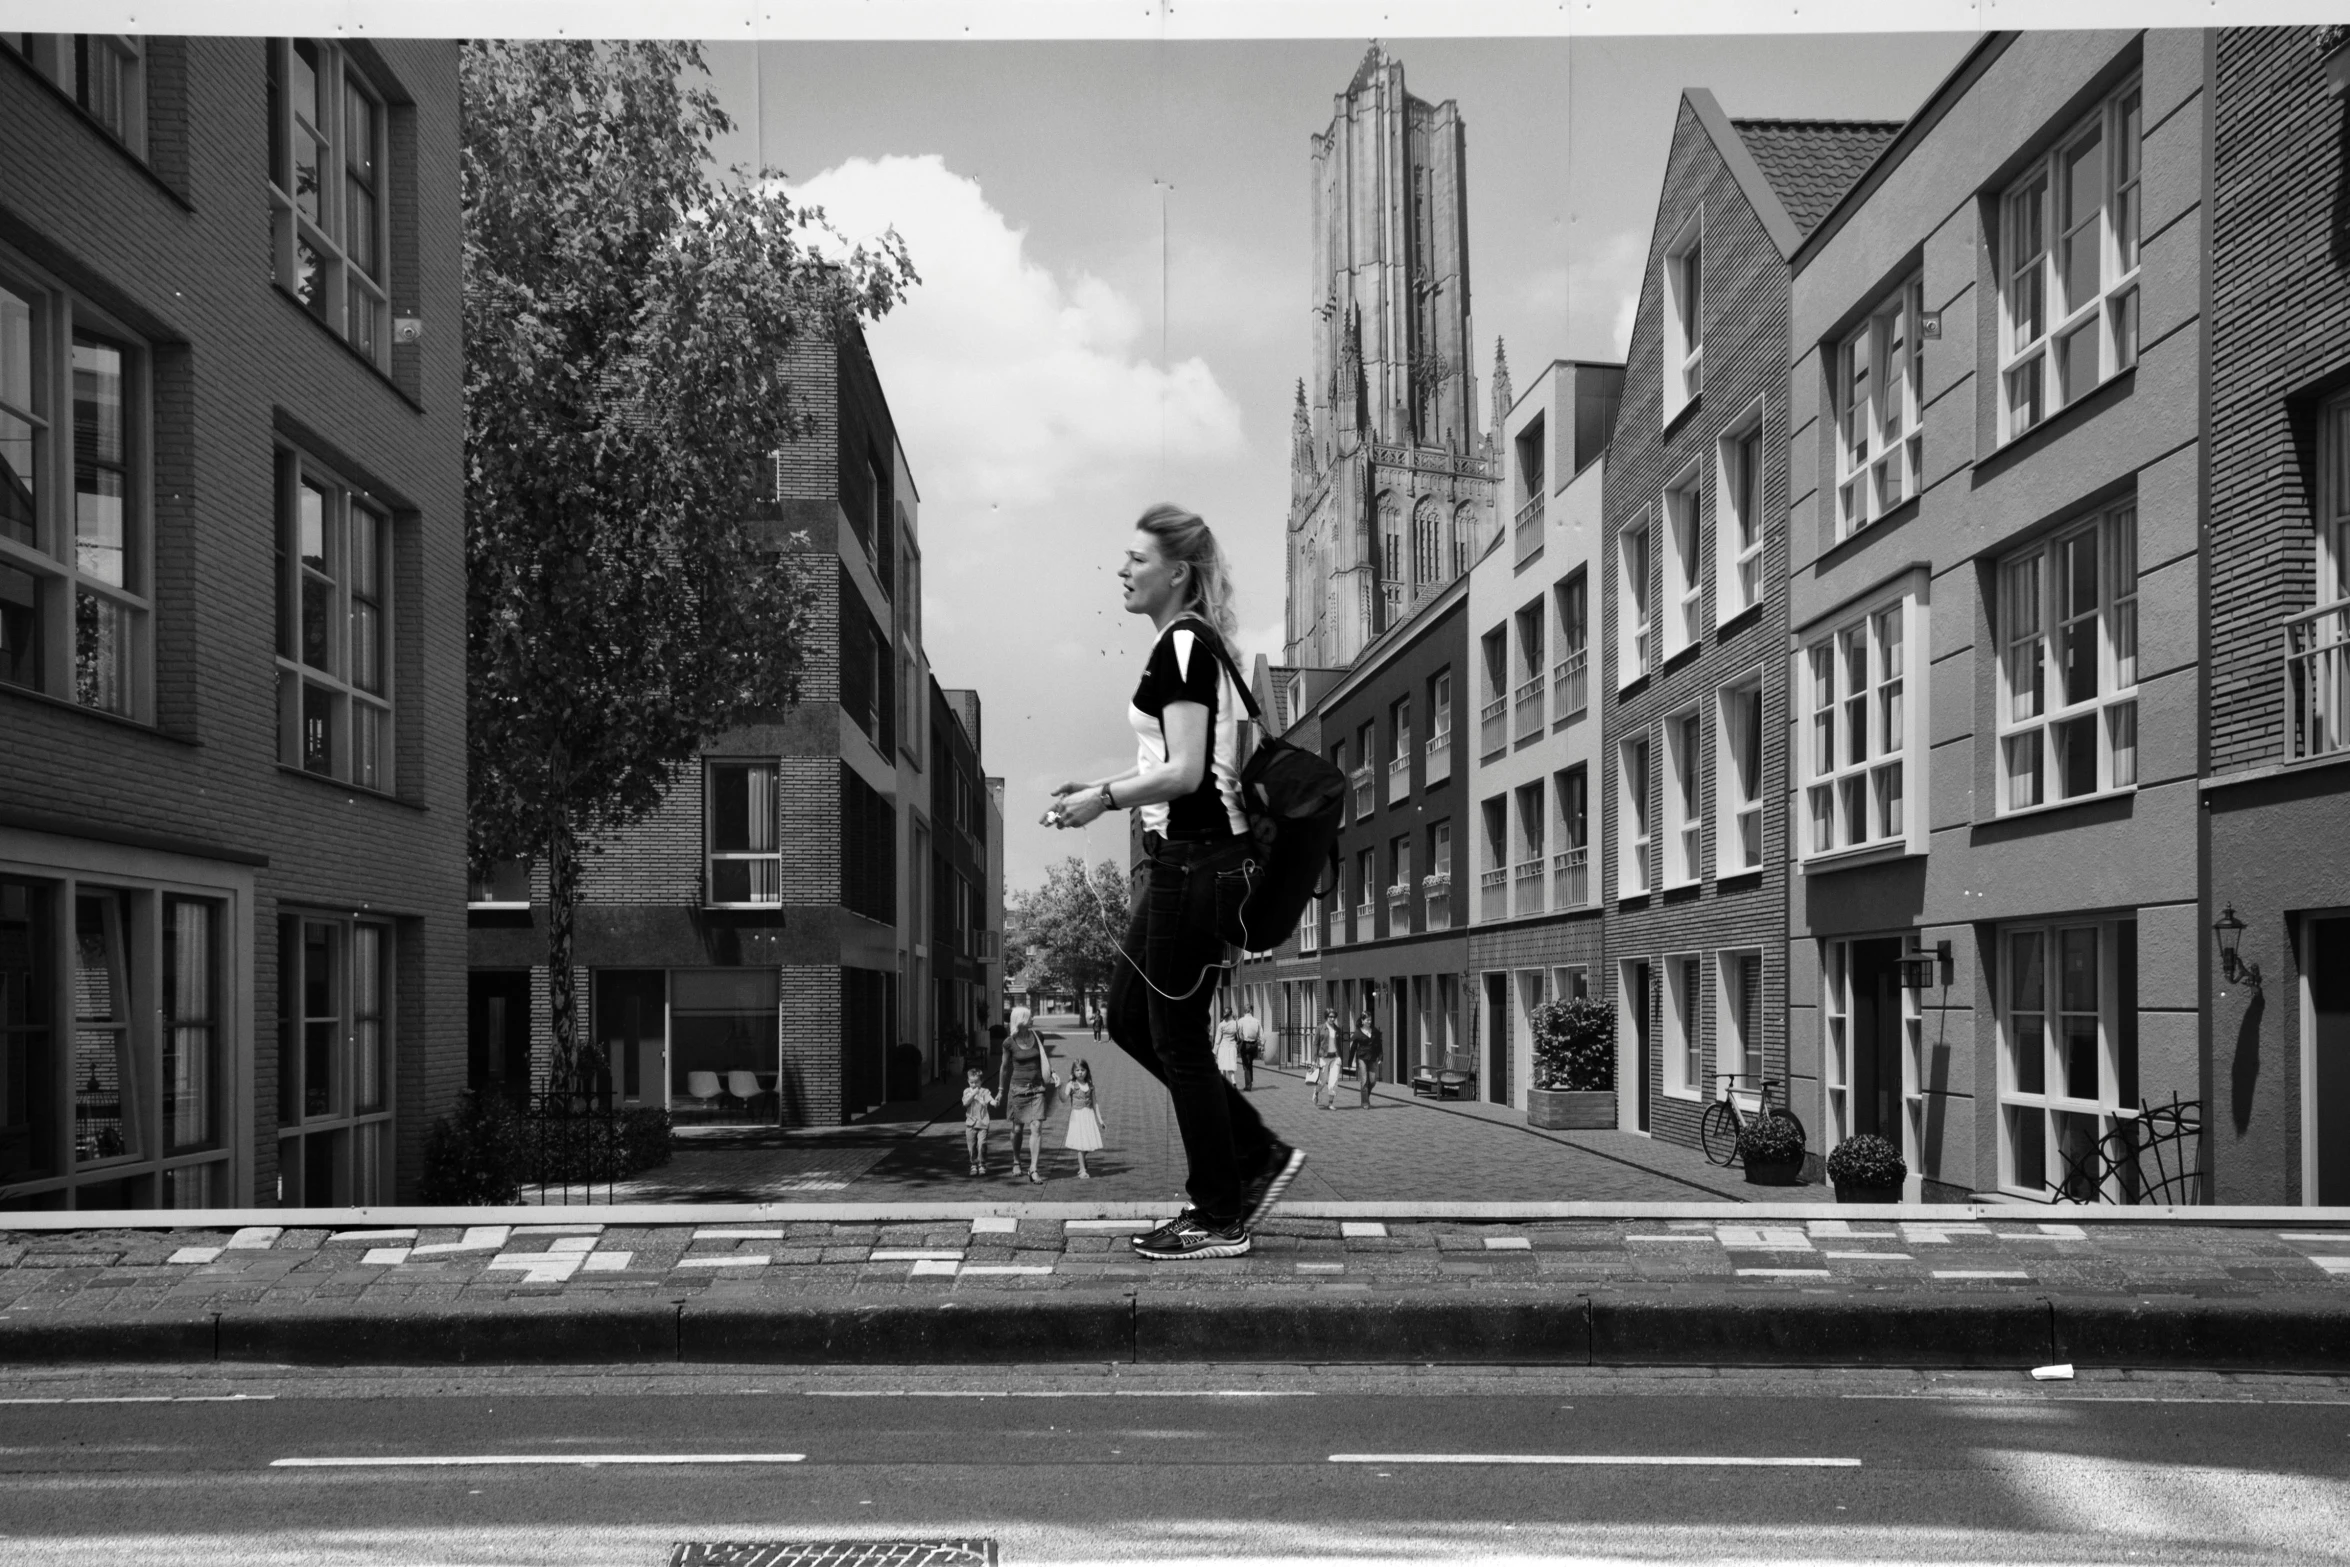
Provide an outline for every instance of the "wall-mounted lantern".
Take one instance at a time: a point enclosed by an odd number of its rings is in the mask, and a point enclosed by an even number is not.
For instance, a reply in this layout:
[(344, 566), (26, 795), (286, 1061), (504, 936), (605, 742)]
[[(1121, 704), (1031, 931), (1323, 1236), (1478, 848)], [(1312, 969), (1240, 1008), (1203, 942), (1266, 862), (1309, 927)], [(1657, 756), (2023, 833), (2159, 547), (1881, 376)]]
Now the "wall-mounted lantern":
[(2230, 905), (2224, 906), (2222, 915), (2213, 926), (2218, 948), (2221, 971), (2227, 982), (2259, 989), (2262, 982), (2261, 971), (2256, 963), (2246, 963), (2240, 956), (2240, 940), (2246, 926)]
[(1905, 990), (1922, 991), (1935, 987), (1938, 974), (1940, 986), (1947, 988), (1952, 982), (1952, 943), (1942, 939), (1933, 950), (1913, 950), (1902, 955), (1898, 961), (1900, 983)]

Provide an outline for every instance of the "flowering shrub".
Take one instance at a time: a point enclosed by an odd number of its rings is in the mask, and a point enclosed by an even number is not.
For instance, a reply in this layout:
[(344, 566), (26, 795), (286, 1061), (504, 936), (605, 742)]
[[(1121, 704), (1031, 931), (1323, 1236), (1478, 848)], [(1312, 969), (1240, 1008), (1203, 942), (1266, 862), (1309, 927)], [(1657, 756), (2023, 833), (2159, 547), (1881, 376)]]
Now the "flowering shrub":
[(1785, 1116), (1762, 1116), (1746, 1122), (1738, 1137), (1738, 1153), (1746, 1165), (1785, 1163), (1800, 1160), (1805, 1150), (1806, 1136), (1799, 1124)]
[(1581, 997), (1569, 1000), (1544, 1002), (1532, 1011), (1534, 1086), (1545, 1090), (1606, 1091), (1613, 1088), (1614, 1049), (1612, 1013), (1599, 1003)]
[(1897, 1149), (1883, 1137), (1866, 1133), (1852, 1136), (1837, 1146), (1828, 1157), (1827, 1170), (1831, 1180), (1840, 1186), (1883, 1187), (1901, 1184), (1907, 1175), (1906, 1165)]

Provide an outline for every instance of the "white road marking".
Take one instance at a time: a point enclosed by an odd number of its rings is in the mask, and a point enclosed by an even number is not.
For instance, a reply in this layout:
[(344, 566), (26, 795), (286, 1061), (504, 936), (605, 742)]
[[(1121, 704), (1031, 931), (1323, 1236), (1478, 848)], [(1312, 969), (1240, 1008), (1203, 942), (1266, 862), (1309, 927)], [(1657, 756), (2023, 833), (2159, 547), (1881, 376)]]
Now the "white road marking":
[(73, 1404), (108, 1404), (161, 1403), (173, 1401), (171, 1395), (118, 1395), (114, 1396), (83, 1396), (67, 1398), (66, 1402)]
[(805, 1396), (841, 1398), (1085, 1398), (1114, 1397), (1163, 1398), (1281, 1398), (1318, 1396), (1316, 1390), (1117, 1389), (1093, 1390), (1009, 1389), (808, 1389)]
[(204, 1264), (215, 1262), (225, 1248), (217, 1246), (180, 1247), (166, 1260), (171, 1264)]
[(2278, 1232), (2277, 1237), (2282, 1240), (2332, 1243), (2341, 1241), (2350, 1235), (2350, 1231), (2337, 1230), (2325, 1232)]
[(1830, 1237), (1839, 1238), (1848, 1237), (1854, 1234), (1850, 1221), (1840, 1219), (1808, 1221), (1806, 1228), (1810, 1236), (1816, 1239)]
[(782, 1464), (803, 1462), (803, 1453), (653, 1454), (614, 1454), (554, 1454), (308, 1457), (281, 1458), (270, 1462), (272, 1468), (366, 1468), (379, 1467), (663, 1465), (672, 1466), (715, 1464)]
[(207, 1395), (84, 1397), (68, 1399), (62, 1396), (0, 1398), (0, 1405), (57, 1405), (69, 1403), (196, 1402), (273, 1401), (275, 1394), (241, 1394)]
[(405, 1246), (383, 1246), (370, 1248), (361, 1258), (362, 1265), (391, 1265), (405, 1262), (410, 1254), (410, 1248)]
[(2306, 1259), (2330, 1274), (2339, 1274), (2350, 1273), (2350, 1256), (2313, 1256)]
[(1387, 1225), (1380, 1221), (1341, 1221), (1341, 1238), (1386, 1238), (1389, 1233)]
[(1570, 1465), (1574, 1466), (1858, 1468), (1863, 1463), (1860, 1458), (1788, 1456), (1477, 1454), (1331, 1454), (1329, 1463), (1420, 1465)]
[(771, 1262), (770, 1254), (735, 1254), (718, 1257), (684, 1258), (672, 1266), (679, 1268), (694, 1267), (751, 1266), (765, 1266)]
[(1965, 1280), (2027, 1280), (2031, 1277), (2027, 1272), (2000, 1270), (1934, 1270), (1932, 1276), (1938, 1279)]
[(694, 1241), (728, 1239), (783, 1239), (786, 1232), (780, 1227), (757, 1227), (753, 1228), (710, 1228), (696, 1229), (691, 1237)]
[(1892, 1251), (1879, 1252), (1873, 1251), (1843, 1251), (1832, 1250), (1821, 1253), (1824, 1257), (1832, 1259), (1859, 1260), (1913, 1260), (1912, 1254)]
[(531, 1253), (501, 1253), (485, 1264), (485, 1270), (498, 1269), (521, 1270), (524, 1274), (523, 1283), (560, 1283), (566, 1281), (585, 1259), (578, 1253), (535, 1252)]
[(1504, 1237), (1486, 1237), (1483, 1244), (1486, 1250), (1531, 1250), (1531, 1240), (1525, 1237), (1506, 1236)]
[(965, 1265), (960, 1271), (963, 1276), (1036, 1276), (1049, 1275), (1054, 1271), (1051, 1265)]
[(928, 1261), (960, 1261), (964, 1253), (958, 1250), (916, 1249), (876, 1249), (870, 1253), (868, 1260), (874, 1262), (901, 1261), (915, 1262)]
[(1789, 1277), (1830, 1277), (1830, 1270), (1823, 1268), (1792, 1267), (1788, 1268), (1735, 1268), (1734, 1273), (1738, 1276)]
[(1015, 1217), (1006, 1215), (984, 1215), (972, 1219), (971, 1224), (973, 1234), (1006, 1234), (1017, 1233), (1018, 1222)]

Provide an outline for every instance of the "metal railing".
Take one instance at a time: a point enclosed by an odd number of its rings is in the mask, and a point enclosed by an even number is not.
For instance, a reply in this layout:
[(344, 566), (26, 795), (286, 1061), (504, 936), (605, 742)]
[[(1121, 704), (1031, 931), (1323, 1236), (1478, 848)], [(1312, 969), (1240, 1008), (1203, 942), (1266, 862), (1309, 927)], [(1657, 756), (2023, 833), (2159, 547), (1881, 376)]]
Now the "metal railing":
[(1428, 931), (1440, 931), (1450, 929), (1450, 878), (1448, 874), (1433, 874), (1422, 879), (1423, 907), (1423, 928)]
[(1515, 696), (1516, 723), (1515, 728), (1516, 738), (1525, 739), (1541, 733), (1544, 721), (1543, 713), (1544, 681), (1538, 673), (1516, 689)]
[(1544, 861), (1538, 851), (1535, 857), (1518, 865), (1515, 878), (1514, 914), (1521, 917), (1545, 912), (1545, 894)]
[[(589, 1092), (539, 1091), (512, 1101), (514, 1172), (524, 1188), (524, 1200), (540, 1205), (611, 1204), (617, 1183), (669, 1160), (669, 1115), (658, 1109), (629, 1110), (615, 1102), (605, 1079)], [(773, 1094), (763, 1093), (743, 1109), (753, 1117), (765, 1110), (765, 1121), (774, 1122)]]
[(1485, 922), (1499, 921), (1508, 918), (1508, 882), (1509, 872), (1507, 867), (1496, 867), (1482, 872), (1480, 878), (1479, 919)]
[(1545, 496), (1538, 494), (1518, 509), (1514, 524), (1514, 565), (1523, 565), (1542, 550)]
[(2059, 1146), (2060, 1178), (2048, 1183), (2051, 1204), (2193, 1205), (2201, 1199), (2202, 1101), (2179, 1101), (2174, 1091), (2170, 1103), (2157, 1108), (2143, 1103), (2135, 1116), (2124, 1116), (2104, 1135), (2071, 1151)]
[(1553, 857), (1556, 908), (1565, 909), (1584, 907), (1588, 902), (1589, 885), (1588, 846), (1557, 852)]
[(2350, 748), (2350, 602), (2339, 602), (2296, 615), (2285, 622), (2288, 733), (2292, 760), (2309, 758)]
[(1584, 713), (1588, 706), (1588, 655), (1586, 649), (1579, 648), (1572, 651), (1554, 667), (1553, 679), (1557, 695), (1555, 720), (1562, 722)]
[(1509, 741), (1508, 728), (1509, 699), (1506, 694), (1497, 696), (1485, 705), (1480, 714), (1481, 755), (1489, 758), (1506, 750)]
[(1376, 808), (1374, 768), (1370, 765), (1364, 764), (1354, 769), (1350, 776), (1352, 781), (1354, 801), (1354, 818), (1358, 821), (1371, 815)]
[(1451, 749), (1449, 728), (1437, 731), (1425, 744), (1424, 782), (1432, 784), (1449, 778)]
[(1390, 807), (1407, 802), (1411, 793), (1411, 771), (1410, 752), (1407, 744), (1390, 763), (1387, 770), (1386, 802)]

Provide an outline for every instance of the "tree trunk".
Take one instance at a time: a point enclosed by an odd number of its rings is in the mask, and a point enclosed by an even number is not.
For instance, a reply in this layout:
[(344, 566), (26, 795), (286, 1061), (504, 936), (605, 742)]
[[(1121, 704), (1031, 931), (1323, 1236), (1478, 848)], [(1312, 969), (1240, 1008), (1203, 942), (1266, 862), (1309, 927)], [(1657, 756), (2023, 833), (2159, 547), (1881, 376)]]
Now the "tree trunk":
[(578, 848), (567, 813), (559, 809), (551, 815), (547, 843), (549, 874), (549, 917), (548, 946), (552, 1041), (548, 1087), (550, 1092), (568, 1094), (578, 1091), (577, 998), (572, 975), (579, 871)]

